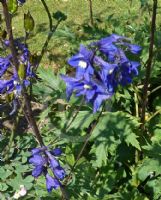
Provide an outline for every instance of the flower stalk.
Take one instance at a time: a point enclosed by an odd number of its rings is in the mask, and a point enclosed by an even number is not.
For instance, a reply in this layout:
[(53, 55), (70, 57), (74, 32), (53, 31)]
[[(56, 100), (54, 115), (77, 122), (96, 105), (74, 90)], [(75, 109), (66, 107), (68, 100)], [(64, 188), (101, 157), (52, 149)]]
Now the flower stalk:
[(150, 79), (150, 77), (152, 69), (152, 65), (154, 53), (154, 40), (156, 25), (157, 6), (158, 1), (157, 0), (153, 0), (153, 7), (152, 18), (151, 25), (150, 42), (149, 51), (149, 55), (148, 59), (146, 63), (146, 75), (144, 83), (143, 92), (142, 110), (141, 115), (141, 120), (142, 126), (144, 129), (145, 119), (145, 115), (146, 109), (148, 98), (148, 87)]

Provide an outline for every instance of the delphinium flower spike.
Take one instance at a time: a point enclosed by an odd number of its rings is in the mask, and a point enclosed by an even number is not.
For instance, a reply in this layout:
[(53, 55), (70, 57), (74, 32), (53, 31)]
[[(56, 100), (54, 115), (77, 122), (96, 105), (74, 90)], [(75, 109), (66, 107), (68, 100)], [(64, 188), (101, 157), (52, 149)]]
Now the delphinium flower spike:
[(108, 99), (112, 97), (116, 90), (118, 85), (125, 86), (131, 83), (133, 78), (138, 75), (138, 68), (140, 65), (140, 63), (136, 61), (132, 61), (127, 57), (126, 52), (137, 55), (141, 52), (141, 47), (135, 44), (131, 44), (131, 40), (123, 36), (120, 36), (116, 34), (113, 34), (107, 37), (95, 42), (93, 42), (86, 47), (81, 44), (79, 52), (68, 60), (68, 64), (76, 69), (74, 77), (64, 76), (66, 75), (61, 75), (61, 78), (65, 81), (66, 85), (66, 91), (67, 99), (70, 100), (72, 93), (75, 93), (77, 97), (83, 95), (87, 103), (91, 103), (93, 106), (93, 112), (98, 111), (103, 101)]
[[(22, 43), (17, 39), (14, 42), (16, 48), (19, 64), (19, 72), (23, 74), (17, 74), (17, 71), (15, 70), (14, 69), (12, 61), (12, 55), (9, 54), (8, 56), (4, 57), (0, 57), (0, 94), (8, 94), (12, 93), (13, 95), (13, 101), (21, 96), (22, 91), (23, 87), (28, 87), (30, 84), (30, 80), (33, 76), (34, 78), (33, 67), (35, 67), (31, 64), (30, 59), (30, 53), (26, 45)], [(6, 40), (4, 42), (3, 40), (4, 47), (7, 49), (9, 46), (9, 42), (10, 41)], [(21, 71), (20, 67), (21, 68), (23, 69)], [(11, 114), (13, 113), (15, 112), (11, 112)], [(7, 75), (7, 76), (4, 75), (8, 74)], [(8, 78), (3, 78), (6, 77)]]
[[(46, 179), (46, 187), (49, 193), (50, 191), (51, 193), (52, 189), (56, 189), (61, 186), (61, 182), (59, 181), (63, 180), (66, 174), (65, 175), (65, 170), (61, 167), (57, 157), (61, 155), (62, 152), (60, 148), (56, 148), (50, 151), (49, 148), (44, 146), (45, 147), (36, 148), (31, 151), (32, 155), (29, 161), (34, 167), (33, 171), (32, 172), (32, 177), (33, 175), (36, 179), (37, 178), (41, 175), (44, 175)], [(53, 176), (50, 175), (49, 170), (52, 172)]]

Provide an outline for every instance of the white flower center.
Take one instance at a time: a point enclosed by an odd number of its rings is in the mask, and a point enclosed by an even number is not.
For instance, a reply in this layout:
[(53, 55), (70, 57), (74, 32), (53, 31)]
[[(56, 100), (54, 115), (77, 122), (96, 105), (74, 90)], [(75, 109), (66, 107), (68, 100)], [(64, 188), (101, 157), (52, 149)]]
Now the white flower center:
[(84, 89), (90, 89), (92, 87), (86, 84), (84, 85)]
[(14, 80), (14, 85), (15, 87), (18, 83), (18, 81)]
[(112, 73), (114, 70), (115, 69), (110, 69), (109, 72), (109, 74), (113, 74)]
[(78, 66), (84, 69), (87, 67), (87, 63), (84, 61), (79, 61)]

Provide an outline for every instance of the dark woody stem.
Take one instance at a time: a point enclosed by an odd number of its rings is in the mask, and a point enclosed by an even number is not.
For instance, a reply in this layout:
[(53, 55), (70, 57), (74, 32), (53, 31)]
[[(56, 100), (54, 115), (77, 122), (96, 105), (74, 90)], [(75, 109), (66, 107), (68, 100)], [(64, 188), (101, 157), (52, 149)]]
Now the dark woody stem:
[[(11, 22), (11, 17), (9, 13), (7, 5), (6, 0), (1, 0), (2, 5), (3, 9), (4, 17), (5, 17), (6, 27), (9, 39), (11, 53), (12, 55), (12, 61), (16, 71), (18, 77), (19, 60), (18, 62), (18, 60), (16, 50), (14, 45), (14, 41), (13, 36)], [(25, 106), (24, 111), (26, 113), (25, 117), (26, 115), (27, 120), (33, 131), (41, 147), (42, 146), (44, 145), (43, 142), (42, 138), (35, 120), (32, 113), (31, 102), (29, 101), (27, 92), (25, 88), (23, 88), (23, 92), (24, 102)]]
[(91, 26), (94, 26), (93, 15), (93, 11), (92, 0), (89, 0), (89, 6), (90, 16), (90, 20)]
[(41, 0), (42, 3), (45, 9), (48, 16), (49, 22), (49, 26), (51, 32), (53, 28), (52, 17), (50, 13), (49, 9), (45, 1), (46, 0)]
[(157, 0), (153, 0), (153, 7), (152, 18), (151, 25), (150, 42), (149, 51), (149, 55), (146, 66), (146, 74), (143, 90), (143, 94), (142, 109), (141, 118), (142, 128), (144, 128), (145, 120), (145, 113), (147, 104), (148, 92), (148, 87), (150, 79), (151, 72), (152, 68), (152, 64), (154, 51), (153, 48), (154, 50), (154, 40), (156, 25), (157, 6)]

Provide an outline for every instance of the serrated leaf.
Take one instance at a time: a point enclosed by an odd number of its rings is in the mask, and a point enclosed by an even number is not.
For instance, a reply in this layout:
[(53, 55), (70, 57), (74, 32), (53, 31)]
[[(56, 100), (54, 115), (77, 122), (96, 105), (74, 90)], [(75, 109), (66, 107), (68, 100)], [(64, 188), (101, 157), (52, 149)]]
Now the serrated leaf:
[(125, 138), (125, 142), (129, 145), (131, 144), (132, 146), (141, 151), (140, 145), (137, 139), (137, 136), (133, 133), (130, 134), (126, 136), (128, 137)]
[(96, 155), (97, 159), (96, 164), (97, 162), (97, 167), (100, 167), (107, 164), (107, 148), (106, 144), (102, 142), (102, 143), (99, 144), (99, 146), (97, 146), (96, 151)]
[[(70, 126), (70, 129), (82, 129), (88, 127), (92, 121), (96, 118), (96, 114), (95, 116), (91, 111), (79, 111), (76, 117), (75, 118), (72, 122)], [(61, 122), (63, 122), (62, 126), (63, 125), (64, 127), (64, 122), (67, 121), (71, 122), (69, 121), (73, 119), (68, 118), (70, 117), (64, 112), (65, 113), (61, 113), (63, 112), (59, 113), (59, 116), (62, 117), (60, 118), (65, 120)], [(73, 112), (71, 118), (72, 118), (74, 114)]]
[[(119, 146), (122, 142), (126, 142), (128, 146), (129, 145), (133, 146), (136, 148), (140, 150), (140, 146), (135, 133), (139, 126), (140, 125), (136, 118), (131, 116), (126, 113), (120, 112), (108, 112), (102, 116), (94, 129), (90, 139), (94, 142), (91, 152), (96, 154), (96, 161), (99, 165), (99, 166), (104, 163), (106, 163), (107, 158), (106, 154), (107, 150), (111, 155), (115, 155), (117, 150)], [(102, 155), (99, 155), (99, 152), (98, 154), (100, 147), (101, 149)], [(103, 151), (104, 148), (104, 153)]]
[(49, 89), (52, 89), (58, 91), (62, 91), (63, 85), (64, 85), (62, 80), (61, 80), (59, 75), (55, 75), (53, 70), (50, 68), (47, 69), (43, 68), (39, 68), (38, 71), (38, 76), (42, 79), (43, 83), (44, 84), (45, 84), (51, 88)]

